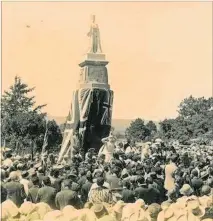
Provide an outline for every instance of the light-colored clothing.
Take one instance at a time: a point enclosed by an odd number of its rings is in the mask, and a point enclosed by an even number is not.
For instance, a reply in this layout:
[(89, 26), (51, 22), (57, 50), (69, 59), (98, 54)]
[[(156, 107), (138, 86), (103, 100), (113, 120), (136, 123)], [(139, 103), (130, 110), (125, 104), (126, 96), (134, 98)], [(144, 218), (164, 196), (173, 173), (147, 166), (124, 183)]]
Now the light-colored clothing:
[(20, 183), (24, 186), (24, 190), (26, 194), (27, 195), (28, 195), (29, 189), (29, 181), (27, 179), (23, 179), (23, 177), (20, 181)]
[(173, 175), (177, 169), (177, 166), (173, 163), (166, 165), (165, 170), (165, 179), (164, 188), (169, 192), (173, 191), (175, 188), (175, 178), (174, 180)]
[(13, 163), (11, 159), (8, 158), (3, 161), (3, 166), (9, 167), (13, 166)]
[(141, 160), (142, 160), (147, 157), (150, 156), (151, 153), (149, 145), (148, 146), (147, 144), (143, 146), (141, 152)]
[(125, 154), (131, 153), (135, 153), (136, 152), (136, 148), (134, 147), (128, 146), (126, 149)]
[(116, 147), (115, 147), (114, 143), (113, 143), (108, 142), (104, 144), (101, 148), (99, 152), (99, 155), (104, 154), (105, 156), (105, 162), (110, 162), (113, 157), (113, 153), (114, 153)]

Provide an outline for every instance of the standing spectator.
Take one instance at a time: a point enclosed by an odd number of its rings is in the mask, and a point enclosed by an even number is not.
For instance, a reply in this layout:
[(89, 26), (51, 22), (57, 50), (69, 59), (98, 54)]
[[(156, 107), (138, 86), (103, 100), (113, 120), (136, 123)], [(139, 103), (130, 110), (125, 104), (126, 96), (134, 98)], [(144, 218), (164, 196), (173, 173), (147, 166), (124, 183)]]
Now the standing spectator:
[(112, 203), (112, 195), (111, 191), (104, 186), (104, 179), (103, 177), (99, 177), (98, 179), (97, 177), (97, 186), (96, 188), (91, 190), (88, 197), (89, 198), (89, 202), (96, 203), (104, 202), (107, 203)]
[(30, 174), (26, 171), (23, 171), (21, 174), (21, 176), (20, 183), (23, 184), (26, 195), (28, 195), (29, 187), (29, 180), (27, 179), (29, 175)]
[(82, 185), (81, 190), (81, 199), (83, 203), (86, 203), (88, 198), (88, 195), (92, 185), (92, 175), (90, 171), (88, 171), (86, 175), (86, 179), (87, 179), (85, 183), (85, 184)]
[(37, 176), (33, 176), (31, 179), (31, 181), (33, 185), (29, 190), (27, 198), (27, 200), (33, 202), (31, 203), (36, 203), (37, 198), (40, 185), (39, 187), (39, 178)]
[(123, 184), (123, 190), (121, 196), (122, 194), (122, 196), (121, 200), (125, 202), (123, 203), (134, 203), (135, 201), (134, 193), (131, 189), (130, 191), (131, 185), (129, 181), (124, 181)]
[(19, 182), (20, 179), (17, 173), (18, 172), (13, 171), (12, 173), (11, 171), (9, 178), (10, 180), (11, 181), (5, 184), (5, 188), (7, 192), (7, 199), (10, 199), (18, 207), (20, 207), (26, 197), (25, 191), (24, 190), (24, 186), (21, 184)]
[(165, 170), (165, 181), (164, 185), (165, 189), (169, 192), (174, 190), (175, 188), (175, 183), (174, 176), (175, 172), (177, 169), (177, 167), (175, 163), (176, 161), (176, 157), (174, 156), (172, 156), (170, 160), (169, 164), (166, 165)]
[(55, 203), (56, 189), (52, 187), (51, 186), (51, 182), (49, 177), (45, 177), (42, 182), (43, 187), (39, 189), (38, 194), (36, 201), (37, 202), (42, 202), (46, 203), (53, 209), (57, 208), (55, 207)]
[(76, 208), (76, 209), (80, 209), (82, 206), (79, 198), (77, 193), (76, 192), (71, 190), (72, 185), (72, 181), (67, 179), (68, 180), (64, 180), (62, 184), (62, 189), (61, 191), (57, 193), (55, 201), (56, 205), (57, 208), (61, 210), (65, 207), (65, 206), (70, 205)]

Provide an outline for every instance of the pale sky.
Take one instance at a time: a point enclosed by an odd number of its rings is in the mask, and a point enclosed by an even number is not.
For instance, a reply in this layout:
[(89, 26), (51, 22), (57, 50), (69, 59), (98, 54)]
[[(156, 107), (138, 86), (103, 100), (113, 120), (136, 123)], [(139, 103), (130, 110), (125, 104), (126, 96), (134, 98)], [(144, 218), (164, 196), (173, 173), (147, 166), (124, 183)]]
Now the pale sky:
[(210, 97), (212, 94), (212, 2), (206, 2), (95, 2), (2, 2), (2, 86), (4, 91), (13, 83), (15, 75), (19, 75), (31, 87), (35, 86), (36, 100), (38, 104), (47, 103), (46, 111), (53, 116), (66, 116), (69, 110), (72, 92), (76, 87), (79, 75), (79, 63), (81, 62), (88, 46), (87, 32), (89, 31), (90, 15), (95, 14), (96, 20), (100, 27), (102, 47), (109, 61), (108, 70), (111, 88), (114, 92), (113, 118), (132, 119), (139, 117), (148, 120), (160, 120), (176, 116), (177, 107), (183, 98), (192, 95), (196, 97), (203, 96)]

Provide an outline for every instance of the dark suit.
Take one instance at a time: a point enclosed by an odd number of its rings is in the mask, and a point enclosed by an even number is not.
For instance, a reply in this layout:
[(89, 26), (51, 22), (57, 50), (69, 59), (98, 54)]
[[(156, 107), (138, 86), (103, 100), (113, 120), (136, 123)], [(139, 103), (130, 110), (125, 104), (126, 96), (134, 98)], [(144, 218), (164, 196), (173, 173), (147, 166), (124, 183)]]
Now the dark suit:
[(63, 180), (62, 178), (57, 178), (53, 181), (52, 186), (52, 187), (56, 189), (57, 192), (61, 191), (61, 184)]
[(0, 181), (1, 195), (0, 199), (0, 203), (4, 202), (6, 200), (7, 196), (7, 190), (5, 188), (5, 184), (1, 181)]
[(18, 207), (20, 207), (26, 197), (25, 191), (24, 190), (24, 186), (18, 182), (12, 181), (10, 182), (9, 182), (5, 184), (5, 188), (7, 192), (7, 199), (9, 199), (14, 202), (17, 206)]
[(39, 186), (34, 186), (30, 188), (28, 194), (27, 200), (33, 202), (31, 203), (36, 203), (37, 198), (39, 189)]
[(134, 203), (135, 201), (135, 199), (134, 192), (128, 189), (123, 189), (121, 196), (122, 195), (121, 201), (122, 200), (126, 203)]
[(201, 195), (200, 194), (200, 189), (203, 185), (203, 183), (202, 179), (195, 177), (191, 180), (191, 185), (193, 188), (197, 196)]
[(82, 185), (85, 184), (87, 180), (86, 176), (82, 176), (78, 181), (78, 183), (80, 186), (80, 187), (84, 186)]
[(55, 209), (56, 207), (55, 208), (55, 203), (56, 189), (52, 187), (48, 186), (47, 186), (40, 188), (38, 192), (37, 200), (35, 201), (39, 202), (43, 202), (48, 204), (51, 208)]
[(69, 205), (71, 205), (77, 209), (80, 209), (81, 207), (81, 203), (79, 198), (76, 192), (68, 189), (69, 190), (63, 190), (58, 193), (57, 193), (55, 201), (56, 207), (61, 210), (62, 209), (66, 206)]
[(81, 188), (81, 199), (83, 203), (86, 203), (88, 198), (88, 194), (92, 185), (92, 182), (87, 181)]
[(137, 199), (143, 199), (146, 204), (148, 204), (149, 200), (149, 196), (150, 198), (149, 193), (149, 188), (144, 186), (141, 186), (135, 189), (135, 195)]
[(145, 203), (149, 205), (153, 203), (159, 203), (160, 199), (160, 194), (159, 190), (151, 186), (149, 187), (145, 186), (141, 186), (135, 189), (135, 195), (137, 199), (143, 199)]

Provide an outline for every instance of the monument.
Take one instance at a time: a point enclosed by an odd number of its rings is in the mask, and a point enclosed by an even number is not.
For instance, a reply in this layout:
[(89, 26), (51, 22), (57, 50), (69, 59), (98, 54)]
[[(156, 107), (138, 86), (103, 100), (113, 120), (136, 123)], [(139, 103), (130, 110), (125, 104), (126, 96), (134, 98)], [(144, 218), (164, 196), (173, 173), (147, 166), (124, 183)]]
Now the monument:
[(69, 155), (71, 159), (73, 150), (80, 147), (85, 153), (88, 149), (93, 148), (97, 151), (99, 150), (102, 144), (101, 139), (109, 135), (111, 128), (113, 97), (114, 95), (108, 83), (108, 74), (107, 67), (108, 62), (105, 55), (102, 50), (101, 44), (100, 31), (98, 25), (95, 20), (95, 16), (93, 14), (90, 29), (87, 35), (90, 41), (89, 49), (85, 56), (83, 61), (79, 64), (80, 68), (80, 75), (78, 89), (73, 92), (72, 102), (65, 126), (62, 145), (61, 146), (61, 150), (59, 154), (58, 163), (60, 163), (64, 155)]

